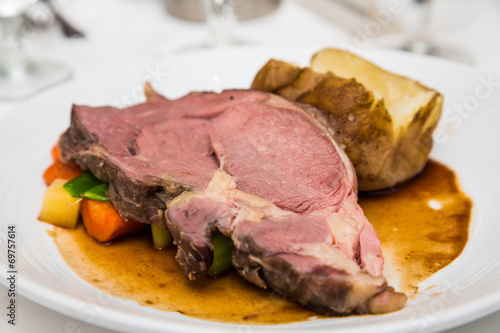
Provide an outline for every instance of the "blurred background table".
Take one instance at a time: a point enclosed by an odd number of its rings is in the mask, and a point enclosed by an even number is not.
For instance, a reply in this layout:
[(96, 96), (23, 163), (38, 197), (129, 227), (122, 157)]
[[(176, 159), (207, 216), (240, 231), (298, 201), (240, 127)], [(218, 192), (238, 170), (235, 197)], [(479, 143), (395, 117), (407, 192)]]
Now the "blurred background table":
[[(47, 58), (65, 64), (72, 71), (72, 80), (147, 60), (151, 57), (176, 52), (199, 45), (206, 38), (207, 30), (204, 23), (187, 21), (168, 15), (163, 0), (65, 0), (58, 2), (58, 10), (73, 24), (85, 32), (85, 38), (65, 39), (57, 28), (32, 31), (27, 40), (27, 51), (40, 59)], [(331, 10), (334, 0), (282, 0), (280, 7), (271, 13), (257, 18), (240, 21), (236, 30), (238, 37), (253, 44), (295, 44), (352, 45), (356, 43), (356, 35), (372, 18), (362, 16), (363, 7), (343, 12)], [(500, 32), (500, 0), (435, 0), (429, 31), (436, 44), (452, 46), (466, 53), (471, 64), (486, 74), (500, 72), (500, 44), (497, 39)], [(65, 316), (43, 307), (21, 296), (17, 296), (18, 312), (17, 324), (14, 328), (4, 320), (0, 320), (0, 332), (111, 332), (105, 329)], [(397, 27), (392, 26), (370, 36), (364, 47), (398, 47), (403, 37)], [(454, 333), (477, 332), (497, 332), (500, 325), (500, 311), (484, 318), (449, 331)], [(4, 113), (15, 111), (25, 100), (0, 101), (0, 122)], [(7, 289), (0, 285), (0, 304), (7, 304)]]

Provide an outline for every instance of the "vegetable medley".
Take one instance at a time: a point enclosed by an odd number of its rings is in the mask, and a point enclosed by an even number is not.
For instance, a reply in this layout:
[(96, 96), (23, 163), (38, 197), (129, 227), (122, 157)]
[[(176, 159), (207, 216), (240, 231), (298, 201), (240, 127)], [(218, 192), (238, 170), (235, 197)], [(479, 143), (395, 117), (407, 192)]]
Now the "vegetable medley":
[[(122, 218), (113, 206), (107, 194), (108, 184), (100, 181), (89, 171), (83, 171), (79, 167), (66, 164), (60, 161), (58, 147), (54, 146), (52, 150), (53, 163), (46, 170), (43, 175), (43, 179), (48, 187), (45, 193), (39, 219), (41, 221), (65, 228), (76, 228), (81, 217), (87, 233), (101, 243), (108, 243), (120, 237), (131, 234), (147, 227), (148, 224)], [(214, 253), (213, 263), (207, 273), (214, 278), (232, 267), (231, 256), (234, 246), (231, 240), (220, 233), (215, 233), (213, 237)], [(168, 229), (164, 229), (155, 225), (151, 225), (152, 240), (155, 248), (162, 249), (172, 244), (172, 237)]]

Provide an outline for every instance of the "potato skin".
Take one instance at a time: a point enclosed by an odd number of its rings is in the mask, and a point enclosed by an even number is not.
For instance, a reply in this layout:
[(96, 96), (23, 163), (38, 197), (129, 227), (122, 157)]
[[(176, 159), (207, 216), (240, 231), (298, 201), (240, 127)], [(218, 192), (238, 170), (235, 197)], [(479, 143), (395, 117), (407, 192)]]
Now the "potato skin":
[(394, 121), (382, 98), (377, 98), (375, 94), (354, 78), (347, 79), (335, 75), (331, 72), (319, 73), (309, 68), (302, 68), (280, 61), (272, 59), (257, 73), (251, 88), (272, 92), (292, 101), (308, 103), (325, 112), (331, 130), (355, 166), (360, 191), (373, 191), (391, 188), (413, 177), (425, 166), (432, 147), (432, 133), (438, 122), (442, 105), (442, 96), (437, 92), (427, 105), (422, 105), (403, 128), (395, 128)]
[(276, 91), (281, 88), (289, 85), (289, 83), (294, 81), (302, 70), (298, 67), (288, 63), (272, 59), (266, 63), (266, 65), (262, 68), (266, 70), (259, 71), (254, 79), (252, 84), (251, 89), (256, 89), (266, 91)]

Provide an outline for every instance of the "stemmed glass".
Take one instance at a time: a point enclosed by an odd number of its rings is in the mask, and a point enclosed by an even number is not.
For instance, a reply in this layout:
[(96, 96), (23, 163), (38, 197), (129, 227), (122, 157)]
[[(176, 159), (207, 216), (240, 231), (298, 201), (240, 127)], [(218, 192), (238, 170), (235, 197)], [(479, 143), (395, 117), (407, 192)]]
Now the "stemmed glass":
[(413, 13), (415, 20), (413, 25), (409, 30), (409, 39), (402, 47), (403, 50), (417, 53), (437, 56), (454, 60), (471, 64), (473, 62), (472, 57), (461, 50), (453, 47), (441, 45), (438, 46), (429, 36), (429, 26), (432, 14), (432, 0), (412, 0), (413, 6)]
[(430, 41), (428, 34), (428, 29), (430, 21), (431, 11), (431, 0), (412, 0), (415, 5), (413, 9), (414, 11), (413, 15), (417, 17), (413, 26), (409, 30), (410, 40), (403, 46), (403, 50), (424, 54), (434, 55), (436, 51), (436, 47), (433, 42)]
[(237, 24), (237, 19), (233, 8), (238, 5), (242, 0), (205, 0), (206, 20), (210, 35), (209, 39), (205, 42), (203, 46), (208, 47), (239, 44), (243, 42), (236, 38), (233, 33)]
[(69, 77), (70, 73), (68, 69), (58, 64), (30, 59), (23, 51), (22, 45), (25, 40), (23, 28), (23, 15), (29, 6), (36, 2), (36, 0), (0, 0), (0, 99), (10, 99), (27, 97), (37, 92)]

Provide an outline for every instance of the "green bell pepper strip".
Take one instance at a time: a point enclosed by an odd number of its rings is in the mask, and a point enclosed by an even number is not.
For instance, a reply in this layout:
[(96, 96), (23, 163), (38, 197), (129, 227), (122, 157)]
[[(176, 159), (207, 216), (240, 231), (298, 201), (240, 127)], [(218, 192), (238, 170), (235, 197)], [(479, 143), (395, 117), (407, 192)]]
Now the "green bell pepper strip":
[(157, 249), (161, 249), (166, 247), (172, 243), (172, 236), (169, 230), (168, 229), (164, 230), (164, 229), (156, 225), (151, 224), (151, 226), (153, 241), (154, 247)]
[(210, 268), (208, 269), (207, 274), (213, 277), (217, 277), (219, 275), (232, 267), (232, 262), (231, 260), (234, 247), (233, 241), (219, 232), (215, 232), (212, 237), (212, 241), (214, 246), (214, 255), (213, 262)]
[(72, 197), (81, 197), (84, 192), (89, 190), (103, 183), (95, 177), (88, 171), (66, 182), (62, 187), (70, 193)]
[(62, 187), (73, 197), (82, 197), (95, 200), (102, 201), (109, 201), (109, 197), (106, 193), (108, 189), (108, 184), (104, 183), (99, 180), (88, 171), (66, 182)]
[(104, 183), (103, 183), (88, 190), (82, 193), (82, 197), (94, 200), (101, 201), (108, 201), (110, 200), (108, 195), (107, 194), (108, 188), (108, 184)]

